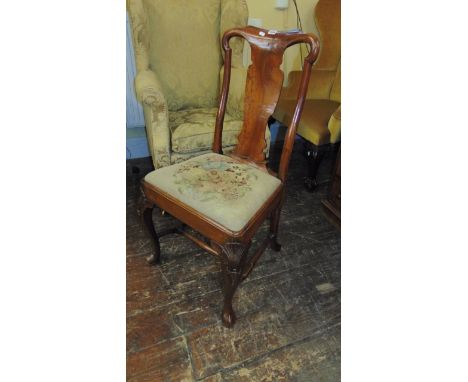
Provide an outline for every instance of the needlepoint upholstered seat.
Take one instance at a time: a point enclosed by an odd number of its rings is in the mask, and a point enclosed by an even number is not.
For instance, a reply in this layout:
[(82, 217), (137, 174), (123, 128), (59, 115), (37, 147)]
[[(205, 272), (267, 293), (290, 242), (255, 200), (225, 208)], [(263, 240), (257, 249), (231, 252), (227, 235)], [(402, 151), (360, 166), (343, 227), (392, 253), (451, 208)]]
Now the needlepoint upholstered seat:
[(150, 185), (169, 195), (193, 209), (203, 214), (212, 221), (234, 232), (240, 232), (265, 202), (278, 190), (281, 183), (279, 179), (251, 165), (242, 163), (235, 159), (227, 156), (212, 153), (202, 155), (184, 162), (156, 170), (148, 174), (145, 179)]
[[(222, 45), (225, 56), (225, 69), (223, 75), (223, 84), (215, 124), (212, 152), (155, 170), (147, 175), (142, 182), (143, 195), (141, 213), (143, 221), (154, 240), (154, 253), (148, 260), (153, 264), (160, 262), (159, 237), (169, 233), (180, 233), (219, 259), (224, 280), (223, 287), (224, 300), (222, 314), (222, 322), (229, 327), (233, 325), (236, 318), (232, 305), (232, 299), (237, 287), (249, 274), (268, 245), (275, 251), (282, 249), (277, 240), (280, 211), (284, 200), (285, 182), (297, 125), (300, 119), (312, 65), (318, 54), (318, 41), (315, 36), (299, 33), (284, 33), (251, 27), (229, 29), (223, 36)], [(310, 47), (310, 52), (305, 59), (301, 84), (298, 91), (294, 115), (285, 137), (285, 141), (277, 175), (267, 168), (265, 150), (267, 143), (265, 139), (265, 127), (274, 110), (279, 97), (283, 80), (283, 73), (280, 68), (286, 48), (297, 43), (307, 43)], [(245, 91), (244, 108), (244, 117), (235, 149), (227, 155), (223, 154), (222, 141), (230, 138), (231, 119), (225, 115), (229, 91), (232, 52), (229, 42), (231, 38), (245, 38), (250, 45), (252, 53), (252, 63), (248, 69)], [(152, 212), (155, 205), (181, 221), (181, 227), (157, 233), (154, 228)], [(248, 254), (253, 237), (263, 222), (269, 218), (269, 232), (253, 254)], [(204, 126), (205, 118), (202, 111), (198, 111), (189, 120), (199, 122), (199, 135), (208, 134)], [(177, 131), (183, 124), (175, 129), (174, 135), (180, 150), (185, 149), (182, 136), (177, 137)], [(200, 148), (208, 142), (200, 138)]]

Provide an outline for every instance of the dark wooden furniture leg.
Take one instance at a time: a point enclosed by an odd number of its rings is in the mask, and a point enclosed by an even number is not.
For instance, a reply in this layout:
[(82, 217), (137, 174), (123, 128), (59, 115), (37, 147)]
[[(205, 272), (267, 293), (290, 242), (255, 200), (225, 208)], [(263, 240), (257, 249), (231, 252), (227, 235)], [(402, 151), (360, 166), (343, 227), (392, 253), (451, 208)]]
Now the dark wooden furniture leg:
[(277, 252), (281, 251), (281, 246), (278, 242), (277, 236), (278, 234), (279, 221), (281, 209), (282, 206), (280, 205), (273, 211), (270, 222), (270, 233), (271, 245), (271, 249)]
[(155, 230), (153, 221), (152, 216), (154, 205), (148, 202), (146, 202), (143, 207), (142, 215), (142, 219), (145, 226), (147, 230), (150, 234), (153, 240), (154, 246), (154, 253), (146, 258), (147, 262), (151, 265), (160, 263), (160, 247), (159, 238)]
[(147, 262), (152, 265), (160, 262), (160, 247), (159, 238), (155, 230), (154, 225), (152, 218), (153, 211), (155, 204), (149, 201), (146, 197), (142, 187), (138, 203), (138, 207), (137, 211), (141, 218), (142, 225), (146, 228), (153, 240), (154, 248), (154, 253), (146, 258)]
[[(159, 239), (164, 236), (169, 234), (182, 233), (185, 227), (185, 224), (183, 224), (179, 227), (175, 227), (162, 230), (161, 232), (157, 233), (155, 229), (152, 217), (155, 204), (151, 203), (146, 197), (142, 189), (140, 197), (138, 204), (138, 213), (141, 217), (142, 224), (146, 229), (149, 233), (152, 239), (154, 247), (154, 253), (146, 258), (147, 262), (151, 265), (159, 264), (161, 252), (160, 247), (160, 243)], [(165, 211), (161, 209), (161, 215), (164, 216), (165, 215)]]
[(326, 217), (339, 229), (341, 229), (341, 150), (339, 149), (339, 145), (335, 145), (338, 147), (338, 153), (337, 153), (334, 167), (334, 171), (330, 185), (328, 194), (325, 200), (322, 200), (322, 203)]
[(318, 169), (323, 158), (325, 154), (325, 150), (306, 141), (306, 153), (308, 164), (308, 173), (304, 181), (305, 186), (309, 192), (313, 192), (318, 185), (317, 175)]
[(250, 242), (246, 245), (238, 243), (228, 243), (220, 246), (221, 250), (220, 256), (221, 258), (221, 267), (223, 275), (223, 288), (224, 300), (222, 314), (222, 320), (224, 325), (229, 328), (233, 326), (236, 320), (236, 316), (232, 306), (232, 299), (237, 288), (242, 280), (243, 270), (245, 259), (251, 243)]

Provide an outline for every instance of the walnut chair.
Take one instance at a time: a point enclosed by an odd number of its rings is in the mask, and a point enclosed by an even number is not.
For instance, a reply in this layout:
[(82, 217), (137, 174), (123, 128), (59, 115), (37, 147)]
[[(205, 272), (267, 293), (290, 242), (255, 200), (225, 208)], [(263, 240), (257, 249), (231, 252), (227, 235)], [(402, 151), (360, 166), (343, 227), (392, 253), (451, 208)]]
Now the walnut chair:
[[(228, 29), (246, 26), (248, 18), (248, 8), (245, 0), (127, 0), (127, 7), (131, 23), (133, 44), (136, 64), (135, 91), (137, 99), (142, 105), (150, 154), (156, 169), (185, 161), (193, 157), (211, 152), (218, 102), (224, 67), (224, 59), (220, 43), (222, 32)], [(232, 82), (225, 117), (223, 140), (223, 147), (226, 152), (232, 151), (237, 143), (243, 120), (243, 90), (245, 86), (246, 70), (243, 65), (243, 41), (232, 41)], [(266, 128), (267, 151), (269, 147), (270, 133)]]
[[(325, 154), (338, 148), (341, 136), (341, 41), (340, 37), (341, 31), (341, 9), (340, 0), (319, 0), (315, 8), (315, 21), (319, 34), (321, 46), (320, 54), (312, 69), (312, 74), (314, 81), (309, 84), (301, 120), (296, 133), (304, 140), (308, 162), (307, 176), (305, 178), (305, 186), (311, 192), (318, 186), (317, 173), (320, 164)], [(273, 117), (286, 126), (291, 123), (295, 108), (295, 98), (300, 85), (301, 71), (290, 71), (288, 78), (288, 86), (283, 90)]]
[[(154, 240), (155, 252), (148, 260), (152, 265), (160, 261), (159, 237), (169, 233), (180, 233), (193, 241), (209, 253), (219, 258), (224, 279), (223, 286), (224, 302), (222, 312), (222, 320), (225, 326), (230, 327), (235, 323), (236, 317), (232, 307), (232, 298), (240, 282), (247, 277), (269, 244), (274, 251), (280, 251), (281, 247), (277, 240), (280, 212), (284, 199), (286, 178), (297, 126), (300, 119), (312, 65), (319, 53), (319, 44), (316, 36), (300, 33), (284, 33), (249, 26), (231, 29), (224, 33), (222, 44), (225, 56), (225, 67), (222, 90), (216, 120), (212, 152), (180, 163), (154, 170), (146, 175), (142, 182), (142, 197), (141, 214), (143, 222)], [(280, 68), (286, 47), (303, 42), (310, 46), (310, 52), (305, 59), (301, 82), (297, 96), (294, 117), (288, 129), (280, 161), (278, 175), (266, 167), (264, 128), (277, 103), (283, 80), (283, 73)], [(230, 83), (232, 49), (228, 42), (234, 37), (245, 39), (251, 45), (252, 63), (248, 69), (244, 105), (244, 118), (238, 144), (232, 153), (223, 156), (222, 143), (223, 124)], [(158, 234), (153, 226), (152, 212), (155, 205), (181, 221), (181, 227), (167, 230)], [(266, 219), (270, 219), (269, 233), (266, 238), (252, 254), (248, 254), (254, 234)]]

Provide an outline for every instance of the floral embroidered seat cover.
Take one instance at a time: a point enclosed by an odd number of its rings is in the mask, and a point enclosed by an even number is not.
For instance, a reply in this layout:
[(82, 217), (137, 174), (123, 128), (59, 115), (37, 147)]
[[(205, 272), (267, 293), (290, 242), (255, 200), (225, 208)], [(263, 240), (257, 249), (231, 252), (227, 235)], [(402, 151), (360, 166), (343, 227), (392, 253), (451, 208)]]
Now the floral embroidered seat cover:
[(146, 175), (145, 180), (152, 185), (228, 229), (235, 232), (241, 231), (260, 208), (282, 183), (279, 179), (250, 165), (241, 163), (230, 157), (214, 153), (209, 153), (191, 159), (187, 161), (158, 169)]

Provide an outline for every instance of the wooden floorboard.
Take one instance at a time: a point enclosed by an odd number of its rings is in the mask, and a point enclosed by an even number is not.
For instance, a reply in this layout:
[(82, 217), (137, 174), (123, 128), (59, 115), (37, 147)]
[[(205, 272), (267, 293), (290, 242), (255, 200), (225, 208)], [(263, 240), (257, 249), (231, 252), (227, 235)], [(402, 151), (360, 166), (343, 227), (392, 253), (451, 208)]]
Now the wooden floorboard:
[[(127, 381), (340, 381), (340, 329), (341, 325), (340, 234), (325, 218), (320, 202), (326, 196), (333, 158), (326, 158), (320, 171), (321, 186), (313, 193), (306, 192), (302, 184), (306, 163), (299, 149), (293, 153), (288, 181), (287, 196), (280, 223), (281, 252), (266, 251), (249, 277), (241, 284), (234, 298), (234, 306), (238, 319), (233, 329), (222, 327), (220, 316), (222, 300), (220, 267), (217, 260), (183, 237), (169, 234), (161, 239), (162, 261), (159, 266), (148, 266), (145, 259), (152, 251), (150, 239), (140, 225), (136, 210), (140, 179), (152, 169), (149, 158), (127, 161)], [(155, 212), (154, 219), (157, 229), (174, 226), (175, 220), (171, 217)], [(261, 241), (269, 228), (264, 224), (257, 234), (256, 241)], [(273, 169), (277, 163), (276, 152), (272, 159)]]

